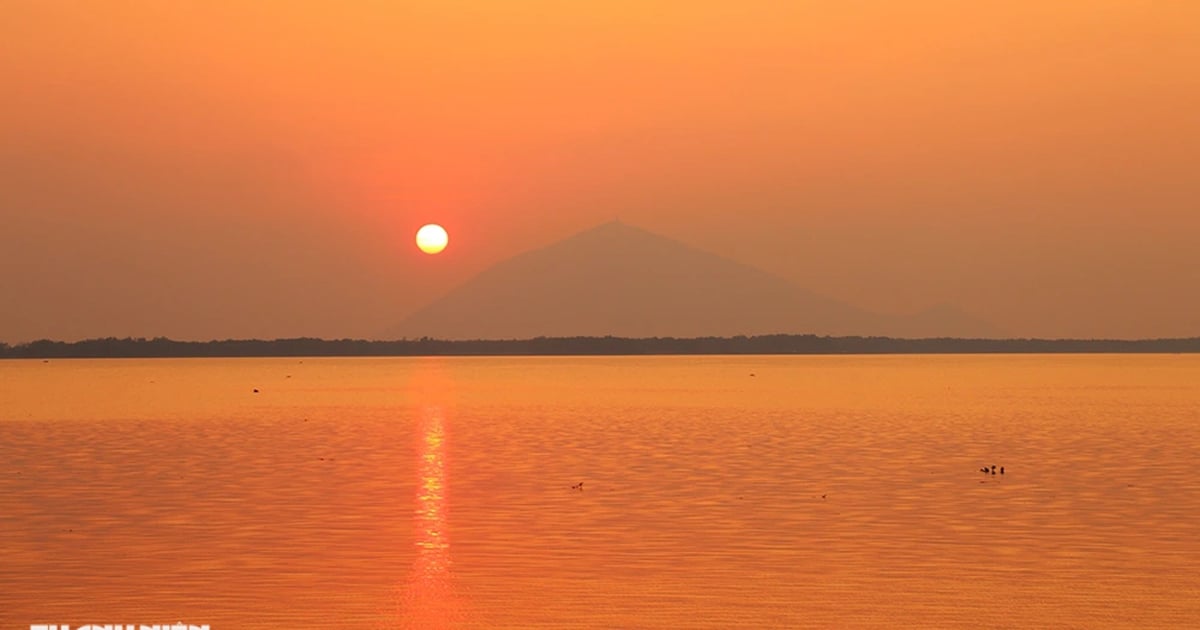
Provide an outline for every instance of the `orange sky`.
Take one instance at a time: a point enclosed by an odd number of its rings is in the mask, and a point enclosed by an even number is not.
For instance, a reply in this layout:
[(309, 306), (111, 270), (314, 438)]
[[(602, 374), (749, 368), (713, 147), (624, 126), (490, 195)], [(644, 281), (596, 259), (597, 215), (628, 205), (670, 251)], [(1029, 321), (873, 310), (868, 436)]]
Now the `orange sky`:
[[(615, 217), (781, 275), (815, 291), (870, 309), (904, 313), (948, 301), (1018, 336), (1200, 336), (1200, 2), (1035, 1), (655, 2), (468, 1), (276, 2), (65, 2), (9, 0), (0, 27), (0, 251), (0, 340), (165, 335), (180, 338), (372, 335), (492, 263)], [(411, 233), (424, 221), (441, 221), (451, 230), (451, 248), (436, 258), (414, 252)]]

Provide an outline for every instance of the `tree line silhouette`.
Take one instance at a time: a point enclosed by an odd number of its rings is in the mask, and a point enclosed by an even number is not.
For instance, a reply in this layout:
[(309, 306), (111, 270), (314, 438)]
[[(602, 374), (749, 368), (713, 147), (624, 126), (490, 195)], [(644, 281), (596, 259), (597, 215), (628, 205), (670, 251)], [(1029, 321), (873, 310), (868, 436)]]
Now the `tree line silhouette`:
[(167, 338), (102, 338), (70, 342), (43, 340), (13, 345), (0, 342), (0, 358), (162, 358), (213, 357), (427, 356), (589, 355), (888, 354), (1026, 353), (1200, 353), (1200, 337), (1190, 338), (1127, 340), (1095, 339), (977, 339), (943, 338), (911, 339), (880, 337), (840, 337), (777, 334), (773, 335), (693, 338), (547, 337), (513, 340), (446, 340), (427, 338), (380, 341), (353, 339), (296, 338), (268, 340), (248, 339), (242, 340), (178, 341)]

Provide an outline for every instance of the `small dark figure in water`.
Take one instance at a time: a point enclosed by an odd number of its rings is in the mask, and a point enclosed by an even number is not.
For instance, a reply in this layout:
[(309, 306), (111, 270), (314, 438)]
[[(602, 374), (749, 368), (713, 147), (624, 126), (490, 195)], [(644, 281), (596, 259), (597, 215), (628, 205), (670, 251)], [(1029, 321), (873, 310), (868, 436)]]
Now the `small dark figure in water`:
[(985, 474), (989, 472), (989, 470), (986, 466), (982, 468), (981, 467), (981, 472), (985, 473)]
[(997, 466), (993, 465), (991, 467), (991, 474), (994, 475), (996, 474), (996, 467)]
[(1001, 475), (1005, 474), (1005, 469), (1002, 465), (1000, 468), (1000, 473)]
[(572, 489), (582, 491), (583, 489), (583, 482), (580, 482), (577, 484), (572, 485)]

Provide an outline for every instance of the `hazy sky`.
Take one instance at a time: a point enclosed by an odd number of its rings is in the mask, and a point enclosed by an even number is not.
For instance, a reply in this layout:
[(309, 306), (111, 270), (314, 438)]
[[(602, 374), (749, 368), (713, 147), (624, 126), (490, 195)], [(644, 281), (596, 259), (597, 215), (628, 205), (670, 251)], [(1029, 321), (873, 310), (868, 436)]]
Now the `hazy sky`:
[[(6, 0), (0, 39), (0, 340), (165, 335), (180, 338), (375, 335), (469, 276), (515, 253), (552, 242), (614, 217), (764, 269), (828, 296), (880, 311), (904, 313), (948, 301), (1019, 336), (1200, 336), (1200, 1), (1074, 0), (676, 1), (446, 0), (347, 2), (135, 2)], [(441, 221), (451, 232), (451, 247), (435, 258), (416, 253), (411, 236), (424, 221)]]

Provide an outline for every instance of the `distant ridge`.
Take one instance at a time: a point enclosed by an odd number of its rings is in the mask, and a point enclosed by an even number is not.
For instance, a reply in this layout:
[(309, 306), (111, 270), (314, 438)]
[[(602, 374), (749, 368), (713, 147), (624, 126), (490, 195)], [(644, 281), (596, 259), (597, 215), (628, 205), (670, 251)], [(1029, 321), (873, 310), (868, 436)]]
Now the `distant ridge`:
[(515, 339), (549, 336), (693, 337), (800, 333), (830, 335), (854, 335), (990, 337), (1001, 334), (995, 328), (945, 305), (910, 316), (889, 316), (863, 310), (811, 292), (771, 274), (618, 221), (610, 221), (547, 246), (499, 262), (413, 314), (381, 337), (390, 338), (427, 336), (448, 339)]
[(757, 354), (960, 354), (1097, 353), (1200, 353), (1200, 338), (1125, 340), (1026, 339), (899, 339), (880, 337), (822, 337), (811, 335), (771, 335), (750, 337), (669, 338), (636, 339), (612, 337), (537, 338), (520, 340), (485, 340), (455, 341), (424, 338), (398, 341), (328, 340), (309, 338), (268, 340), (176, 341), (168, 339), (94, 339), (70, 343), (46, 340), (10, 346), (0, 342), (0, 358), (15, 359), (98, 358), (387, 356), (668, 355), (721, 354), (734, 355)]

